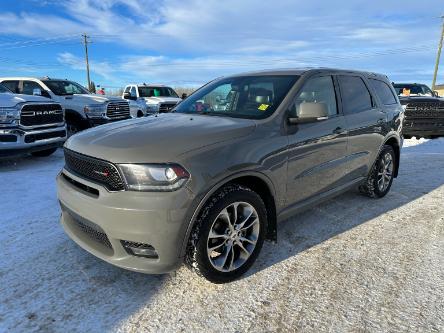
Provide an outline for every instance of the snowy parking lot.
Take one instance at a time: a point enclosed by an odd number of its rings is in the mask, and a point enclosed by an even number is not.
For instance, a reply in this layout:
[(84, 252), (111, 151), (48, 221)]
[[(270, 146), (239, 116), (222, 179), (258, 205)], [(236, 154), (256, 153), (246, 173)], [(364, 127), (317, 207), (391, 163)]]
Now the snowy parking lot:
[(0, 262), (0, 332), (68, 332), (213, 331), (220, 332), (307, 331), (311, 332), (332, 331), (394, 332), (405, 331), (444, 332), (444, 139), (432, 140), (407, 140), (402, 151), (400, 173), (388, 195), (380, 200), (369, 199), (354, 192), (348, 193), (291, 218), (279, 225), (278, 243), (266, 243), (258, 260), (248, 274), (240, 280), (227, 285), (214, 285), (199, 277), (184, 267), (170, 275), (152, 276), (126, 271), (103, 262), (80, 248), (64, 234), (58, 220), (60, 213), (56, 197), (55, 178), (63, 163), (62, 150), (48, 158), (25, 157), (11, 161), (0, 161), (0, 248), (2, 258)]

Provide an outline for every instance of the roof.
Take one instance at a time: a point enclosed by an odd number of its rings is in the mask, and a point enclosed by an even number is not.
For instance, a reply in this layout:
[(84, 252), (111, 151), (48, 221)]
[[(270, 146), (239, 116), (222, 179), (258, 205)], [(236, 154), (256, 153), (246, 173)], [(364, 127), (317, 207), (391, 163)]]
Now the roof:
[(383, 74), (364, 71), (345, 69), (328, 68), (320, 67), (316, 68), (310, 67), (304, 67), (306, 68), (282, 69), (276, 69), (264, 70), (248, 72), (232, 75), (233, 77), (238, 76), (242, 76), (249, 75), (253, 76), (260, 75), (303, 75), (310, 72), (328, 72), (337, 74), (344, 73), (350, 73), (363, 74), (369, 76), (380, 77), (387, 78), (387, 76)]

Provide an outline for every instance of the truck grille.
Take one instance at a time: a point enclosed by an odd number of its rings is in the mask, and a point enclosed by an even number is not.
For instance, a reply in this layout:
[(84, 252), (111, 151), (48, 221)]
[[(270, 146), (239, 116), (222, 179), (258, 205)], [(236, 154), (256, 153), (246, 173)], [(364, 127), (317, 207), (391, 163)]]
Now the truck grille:
[(115, 120), (126, 119), (130, 118), (130, 110), (128, 102), (123, 100), (121, 101), (117, 101), (109, 102), (107, 106), (107, 110), (106, 114), (108, 118)]
[(176, 105), (176, 103), (161, 103), (159, 106), (159, 113), (166, 113), (171, 111)]
[(62, 108), (59, 104), (51, 103), (49, 104), (24, 104), (21, 110), (20, 121), (21, 126), (42, 126), (60, 123), (64, 123), (64, 116)]
[(116, 167), (116, 166), (109, 162), (103, 160), (90, 157), (65, 148), (64, 150), (65, 160), (65, 168), (69, 171), (80, 176), (104, 186), (111, 191), (119, 191), (124, 190), (124, 184), (119, 172)]
[(416, 102), (418, 103), (413, 102), (408, 104), (405, 111), (405, 116), (408, 118), (444, 118), (444, 102)]

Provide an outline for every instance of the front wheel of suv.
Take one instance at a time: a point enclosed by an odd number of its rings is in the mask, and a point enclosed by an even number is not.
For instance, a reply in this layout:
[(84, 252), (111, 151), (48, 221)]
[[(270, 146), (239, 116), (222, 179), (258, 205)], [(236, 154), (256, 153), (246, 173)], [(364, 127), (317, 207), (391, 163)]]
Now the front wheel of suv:
[(384, 145), (382, 150), (379, 155), (371, 170), (365, 183), (359, 188), (362, 193), (370, 197), (375, 198), (382, 198), (389, 192), (394, 178), (394, 174), (396, 159), (394, 151), (392, 147), (388, 145)]
[(191, 235), (186, 258), (187, 265), (211, 282), (218, 283), (230, 282), (238, 278), (248, 270), (254, 262), (260, 251), (264, 241), (267, 224), (267, 214), (265, 205), (261, 198), (258, 194), (247, 188), (237, 185), (228, 185), (218, 192), (208, 201), (198, 219)]

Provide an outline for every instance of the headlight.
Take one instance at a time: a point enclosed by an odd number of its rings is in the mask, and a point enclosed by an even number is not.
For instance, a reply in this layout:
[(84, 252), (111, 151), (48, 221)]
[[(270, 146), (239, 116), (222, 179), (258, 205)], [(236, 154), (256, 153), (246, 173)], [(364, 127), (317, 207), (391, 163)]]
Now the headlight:
[(98, 104), (94, 105), (88, 105), (84, 107), (84, 111), (87, 116), (92, 117), (104, 117), (106, 114), (106, 105), (104, 104)]
[(4, 108), (0, 108), (0, 123), (12, 123), (14, 120), (19, 119), (19, 115), (20, 113), (19, 108), (17, 105), (16, 107)]
[(119, 167), (124, 176), (127, 187), (130, 190), (143, 191), (175, 191), (184, 185), (190, 177), (190, 174), (182, 167), (176, 164), (154, 164), (150, 165), (144, 164), (119, 164)]
[(403, 110), (405, 111), (407, 107), (406, 103), (405, 105), (402, 105)]

